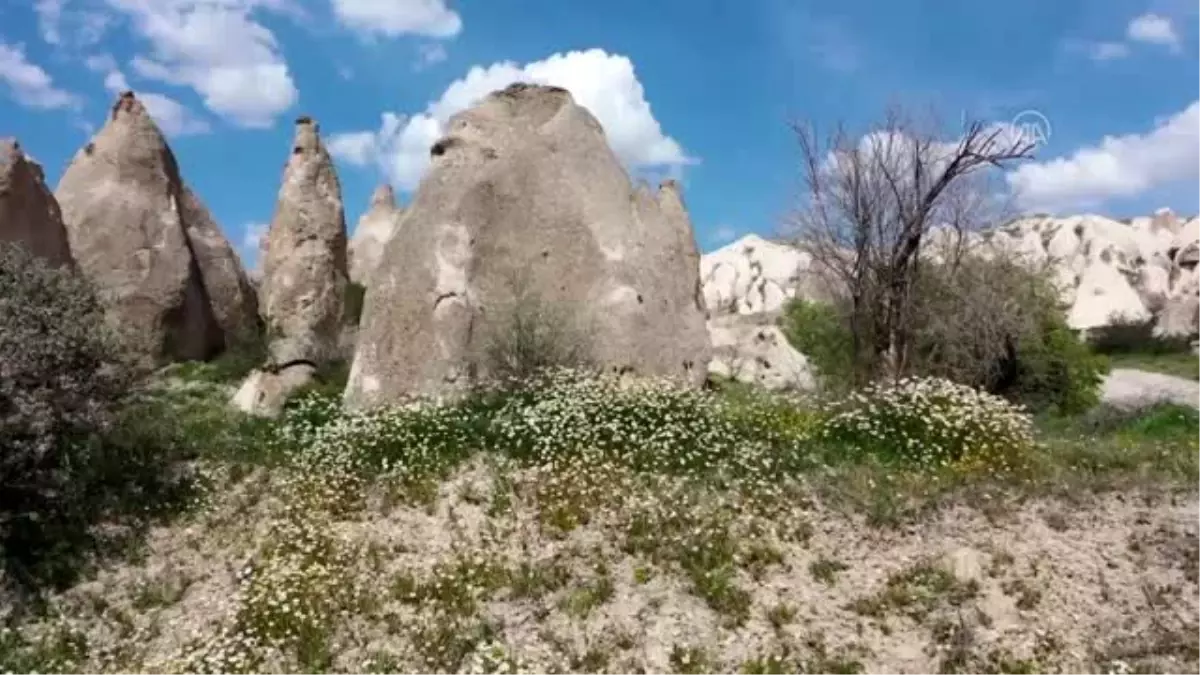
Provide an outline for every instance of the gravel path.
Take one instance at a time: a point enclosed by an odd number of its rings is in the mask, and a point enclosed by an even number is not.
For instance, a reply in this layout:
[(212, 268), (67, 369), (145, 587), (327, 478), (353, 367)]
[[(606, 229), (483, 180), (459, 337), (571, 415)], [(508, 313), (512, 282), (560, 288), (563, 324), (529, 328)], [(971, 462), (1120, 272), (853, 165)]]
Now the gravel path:
[(1102, 402), (1117, 406), (1133, 408), (1161, 401), (1166, 401), (1200, 408), (1200, 382), (1168, 375), (1133, 369), (1114, 369), (1105, 379), (1102, 390)]

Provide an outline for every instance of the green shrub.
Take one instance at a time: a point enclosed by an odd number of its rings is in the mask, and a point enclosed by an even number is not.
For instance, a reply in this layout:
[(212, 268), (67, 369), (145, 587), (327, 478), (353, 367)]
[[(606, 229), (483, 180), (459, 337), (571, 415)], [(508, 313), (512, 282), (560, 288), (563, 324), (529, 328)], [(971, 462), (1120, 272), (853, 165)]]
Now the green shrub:
[(968, 256), (951, 265), (931, 262), (923, 266), (916, 292), (913, 341), (908, 371), (920, 376), (939, 377), (1001, 395), (1036, 412), (1051, 411), (1067, 414), (1084, 410), (1098, 402), (1100, 384), (1107, 365), (1103, 358), (1093, 355), (1066, 322), (1065, 314), (1047, 271), (1034, 268), (1021, 261), (996, 254), (990, 257)]
[(69, 582), (89, 553), (100, 551), (107, 543), (102, 539), (124, 528), (93, 528), (96, 522), (132, 525), (181, 502), (192, 482), (176, 460), (182, 447), (175, 435), (174, 416), (161, 416), (143, 405), (143, 398), (136, 395), (123, 349), (107, 323), (102, 306), (87, 281), (67, 268), (53, 268), (18, 247), (0, 244), (0, 551), (10, 579), (27, 588)]
[(912, 378), (890, 385), (872, 385), (828, 406), (829, 415), (820, 432), (820, 438), (839, 451), (938, 470), (956, 465), (981, 466), (996, 471), (1014, 469), (1034, 447), (1032, 419), (1020, 409), (1002, 398), (945, 380)]
[(1095, 352), (1108, 355), (1123, 354), (1191, 354), (1191, 343), (1195, 336), (1161, 336), (1155, 334), (1155, 319), (1139, 320), (1119, 317), (1108, 325), (1091, 329), (1088, 335), (1088, 342)]
[(1012, 377), (1000, 379), (991, 389), (1035, 411), (1047, 411), (1063, 415), (1080, 413), (1096, 405), (1100, 398), (1100, 388), (1105, 374), (1108, 370), (1108, 361), (1102, 356), (1093, 353), (1067, 325), (1062, 313), (1046, 311), (1040, 316), (1033, 331), (1017, 338), (1014, 353), (1009, 366)]
[(781, 321), (781, 328), (791, 345), (806, 356), (814, 367), (823, 384), (828, 387), (848, 384), (852, 382), (854, 368), (853, 339), (846, 319), (835, 305), (796, 298), (786, 305)]
[(301, 462), (315, 467), (333, 467), (368, 473), (401, 471), (412, 477), (446, 470), (476, 450), (493, 450), (535, 464), (551, 463), (587, 452), (639, 470), (678, 473), (706, 473), (715, 469), (755, 475), (784, 471), (808, 460), (807, 439), (816, 425), (815, 416), (783, 401), (769, 404), (762, 398), (753, 403), (728, 401), (720, 396), (656, 381), (624, 382), (618, 376), (597, 376), (582, 371), (547, 370), (518, 389), (501, 386), (479, 390), (460, 401), (444, 404), (417, 400), (406, 406), (343, 414), (335, 397), (313, 395), (298, 397), (284, 414), (280, 428), (281, 454), (295, 453)]

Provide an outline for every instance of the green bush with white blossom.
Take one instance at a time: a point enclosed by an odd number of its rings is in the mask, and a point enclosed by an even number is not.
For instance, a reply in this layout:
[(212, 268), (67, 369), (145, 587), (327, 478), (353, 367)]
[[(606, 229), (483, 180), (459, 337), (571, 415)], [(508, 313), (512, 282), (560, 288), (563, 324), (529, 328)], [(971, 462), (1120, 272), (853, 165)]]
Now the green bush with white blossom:
[(937, 470), (953, 466), (960, 467), (984, 465), (993, 470), (1018, 469), (1017, 462), (1035, 447), (1032, 419), (1023, 409), (1000, 397), (939, 378), (908, 378), (893, 384), (876, 384), (853, 393), (827, 407), (828, 416), (819, 433), (821, 440), (845, 451)]

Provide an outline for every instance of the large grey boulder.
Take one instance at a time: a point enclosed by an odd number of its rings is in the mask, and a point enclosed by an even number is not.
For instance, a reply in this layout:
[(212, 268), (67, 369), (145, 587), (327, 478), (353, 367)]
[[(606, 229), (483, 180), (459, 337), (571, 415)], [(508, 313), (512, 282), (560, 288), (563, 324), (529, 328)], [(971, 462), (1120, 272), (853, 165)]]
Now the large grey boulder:
[(297, 119), (290, 157), (285, 166), (274, 215), (266, 239), (259, 296), (269, 335), (269, 357), (276, 365), (302, 361), (320, 365), (336, 358), (342, 323), (344, 298), (347, 281), (347, 242), (340, 186), (332, 161), (319, 136), (318, 125), (307, 116)]
[(74, 265), (59, 205), (45, 183), (41, 167), (24, 153), (15, 139), (0, 137), (0, 241), (14, 242), (23, 246), (36, 255), (56, 265)]
[(359, 219), (349, 245), (348, 255), (349, 277), (352, 282), (366, 286), (369, 277), (378, 265), (384, 248), (395, 232), (403, 215), (403, 210), (397, 206), (393, 189), (390, 185), (385, 184), (378, 187), (373, 193), (368, 210)]
[(98, 287), (108, 303), (114, 323), (125, 333), (134, 352), (149, 364), (211, 357), (223, 347), (224, 338), (191, 246), (184, 221), (183, 187), (176, 161), (160, 131), (144, 107), (130, 91), (120, 95), (102, 129), (73, 157), (54, 194), (60, 204), (71, 250), (79, 267)]
[(496, 92), (450, 120), (447, 135), (431, 147), (432, 163), (405, 215), (403, 226), (390, 241), (368, 289), (345, 401), (352, 408), (396, 402), (411, 394), (454, 395), (490, 374), (485, 354), (515, 297), (534, 297), (587, 339), (588, 354), (596, 364), (627, 374), (669, 377), (698, 387), (705, 379), (711, 348), (705, 328), (705, 308), (698, 277), (699, 259), (691, 226), (676, 187), (669, 184), (656, 191), (634, 186), (609, 147), (600, 124), (562, 88), (517, 84)]

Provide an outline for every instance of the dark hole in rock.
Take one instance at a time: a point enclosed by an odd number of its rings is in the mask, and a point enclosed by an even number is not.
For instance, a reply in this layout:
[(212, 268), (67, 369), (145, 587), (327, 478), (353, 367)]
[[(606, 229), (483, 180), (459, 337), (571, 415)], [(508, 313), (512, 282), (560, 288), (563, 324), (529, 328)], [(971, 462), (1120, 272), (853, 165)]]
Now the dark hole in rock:
[(638, 304), (644, 304), (644, 299), (642, 295), (638, 293), (636, 297)]
[(84, 151), (86, 155), (91, 156), (94, 151), (94, 143), (90, 142), (85, 145)]
[(460, 141), (452, 137), (447, 137), (438, 141), (432, 146), (430, 151), (431, 155), (435, 157), (444, 155), (451, 148), (460, 143)]
[(292, 151), (294, 155), (297, 155), (302, 153), (303, 152), (303, 148), (299, 146), (295, 146)]

